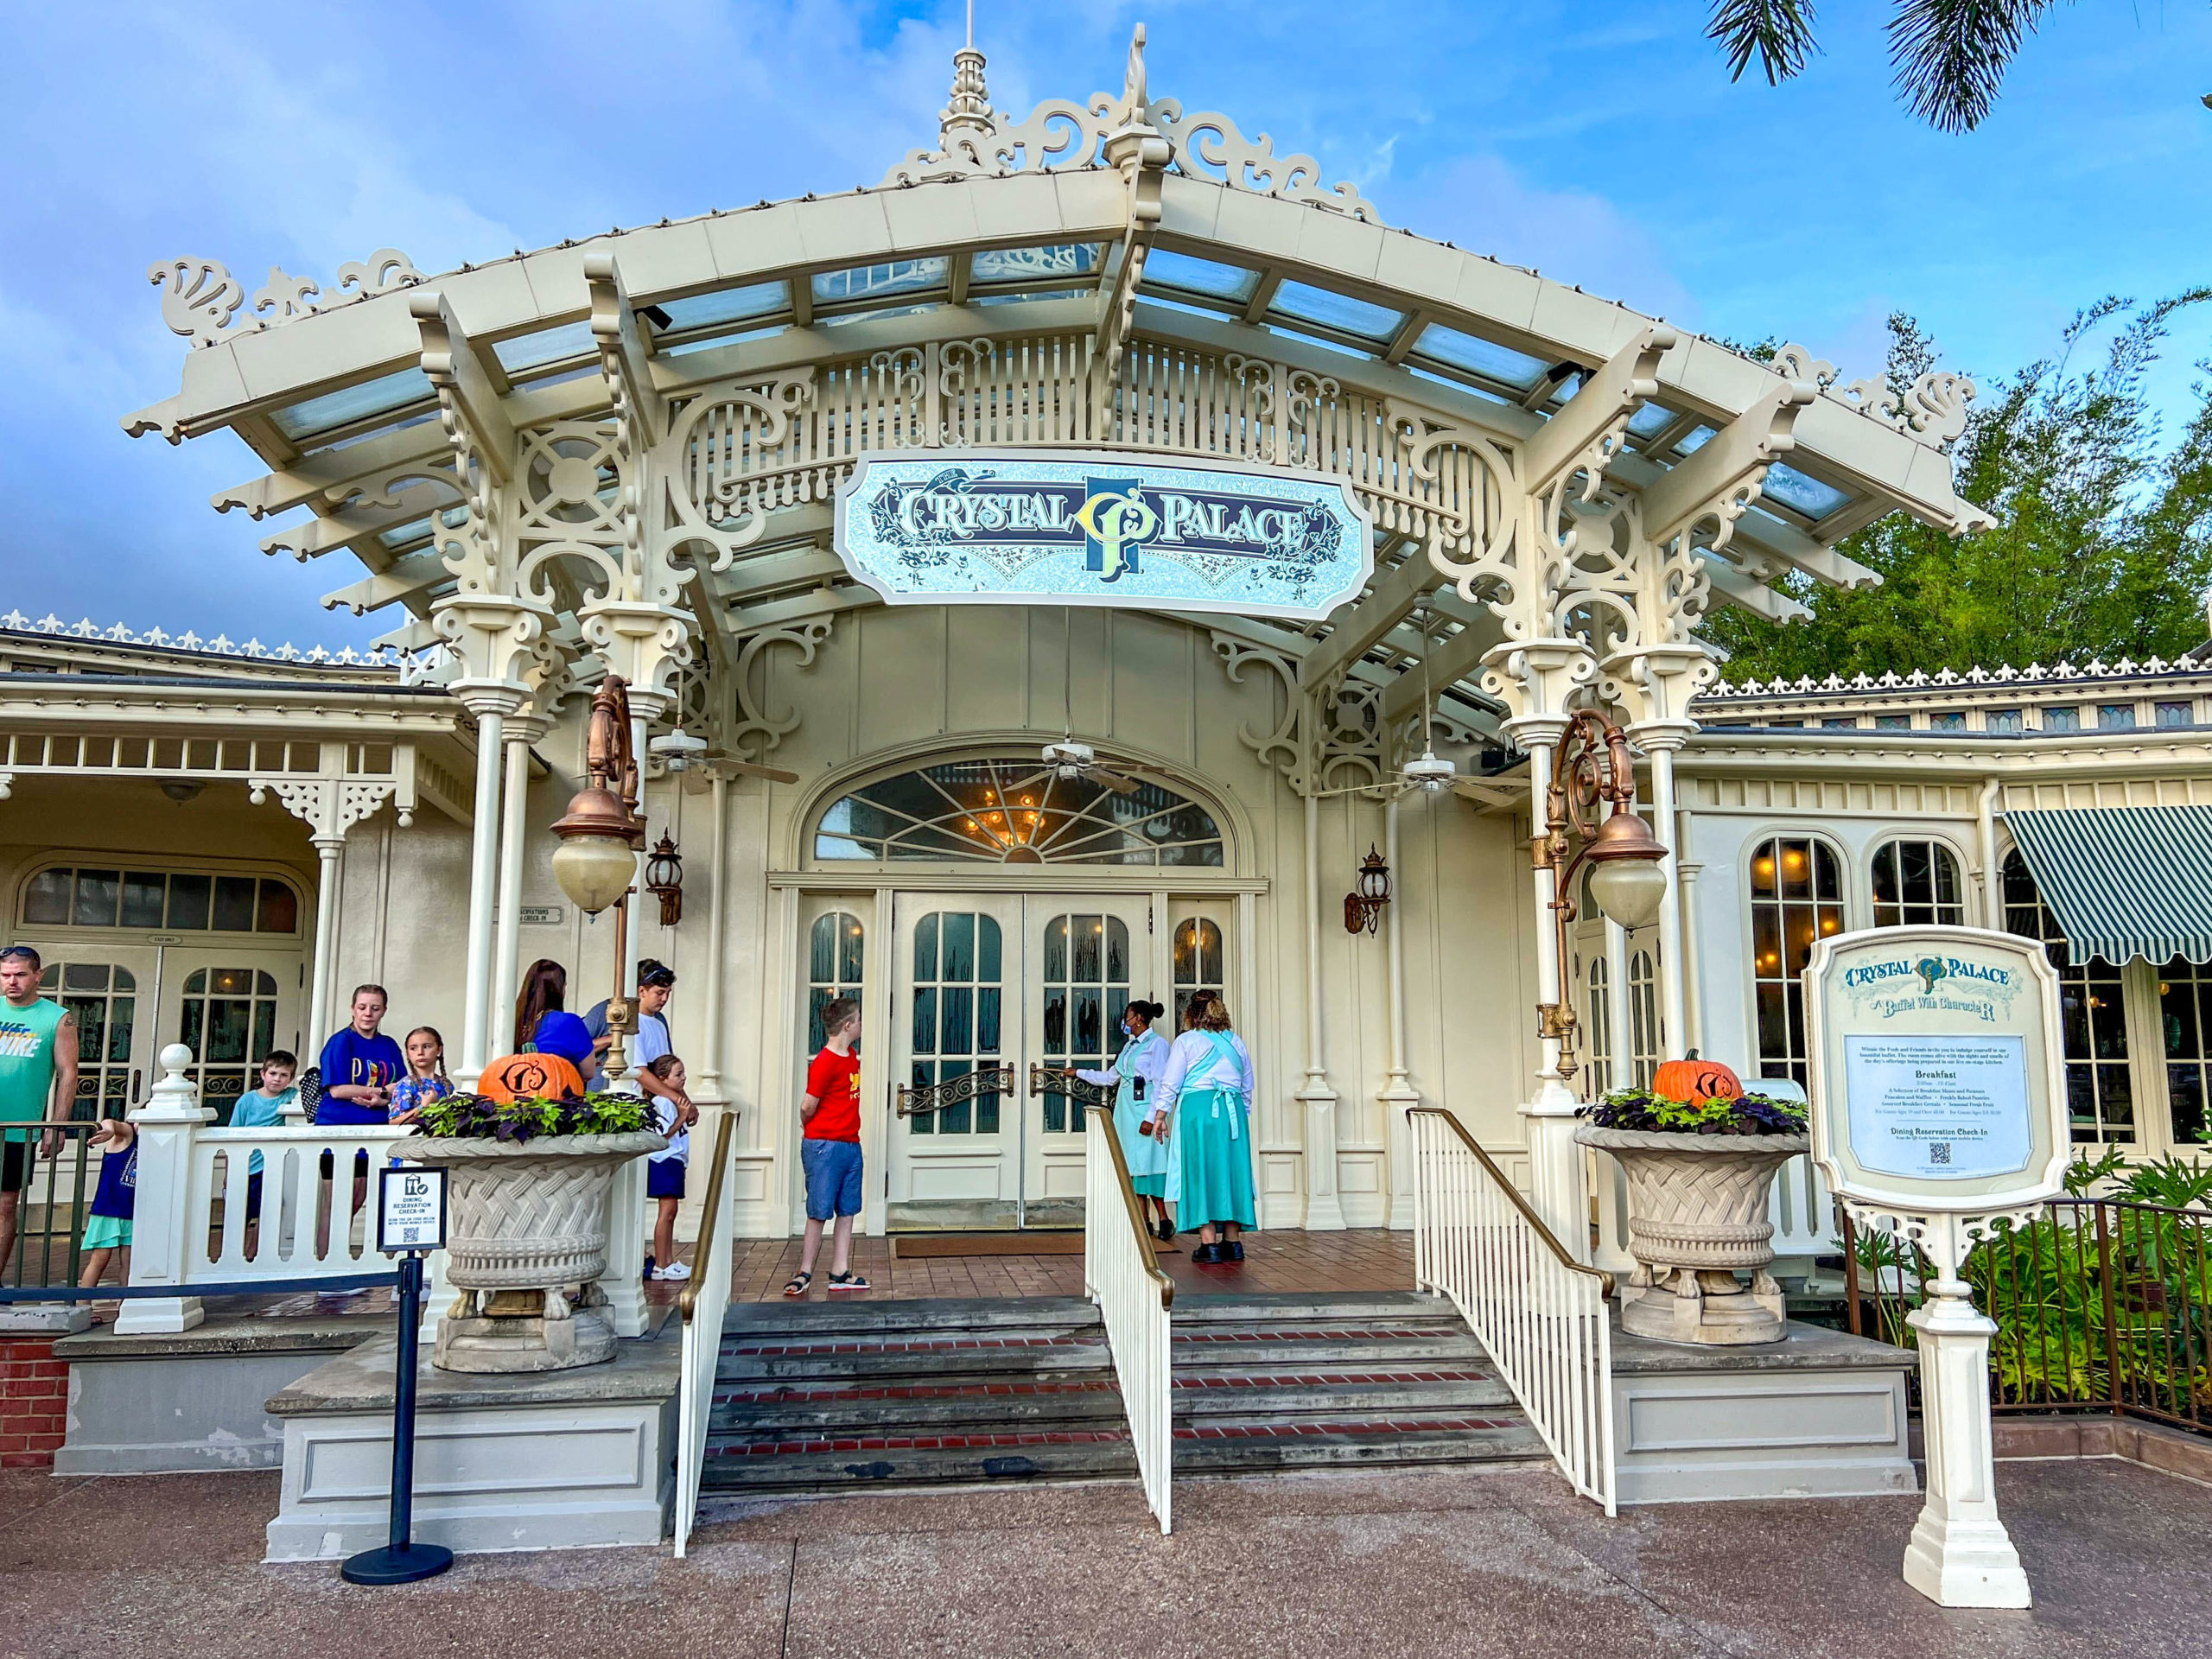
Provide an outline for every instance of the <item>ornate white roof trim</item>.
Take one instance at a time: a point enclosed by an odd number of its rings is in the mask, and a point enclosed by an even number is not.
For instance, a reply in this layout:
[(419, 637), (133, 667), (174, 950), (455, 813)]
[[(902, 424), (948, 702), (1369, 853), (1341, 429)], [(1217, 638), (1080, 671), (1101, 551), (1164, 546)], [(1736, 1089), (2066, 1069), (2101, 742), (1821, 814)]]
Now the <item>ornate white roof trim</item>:
[(423, 683), (431, 677), (436, 658), (447, 649), (442, 645), (417, 653), (377, 645), (364, 652), (347, 645), (334, 652), (319, 644), (303, 652), (289, 642), (270, 649), (253, 638), (238, 644), (220, 634), (209, 640), (189, 630), (174, 636), (157, 626), (138, 633), (120, 622), (103, 628), (87, 618), (69, 625), (51, 613), (35, 622), (13, 609), (0, 617), (0, 632), (156, 648), (175, 653), (260, 660), (315, 668), (399, 670), (401, 684)]
[(188, 255), (156, 264), (149, 269), (148, 282), (163, 288), (162, 306), (164, 321), (174, 333), (188, 339), (194, 348), (209, 346), (248, 333), (276, 327), (334, 307), (374, 297), (427, 279), (403, 251), (384, 247), (363, 261), (350, 261), (338, 268), (335, 293), (327, 299), (313, 277), (288, 276), (272, 264), (266, 284), (253, 294), (246, 317), (236, 315), (247, 301), (244, 288), (221, 263)]
[(1978, 387), (1971, 378), (1948, 371), (1931, 371), (1920, 376), (1900, 398), (1881, 375), (1840, 385), (1836, 365), (1814, 357), (1808, 347), (1791, 341), (1777, 350), (1770, 366), (1789, 378), (1814, 382), (1828, 398), (1934, 448), (1943, 449), (1964, 432), (1967, 404), (1978, 397)]
[(1146, 29), (1139, 23), (1134, 31), (1122, 93), (1095, 92), (1082, 103), (1047, 99), (1020, 123), (988, 107), (982, 54), (970, 47), (957, 54), (950, 105), (942, 116), (939, 149), (914, 150), (886, 174), (880, 188), (902, 188), (931, 181), (1058, 170), (1098, 164), (1107, 138), (1133, 129), (1164, 138), (1173, 151), (1168, 168), (1236, 189), (1310, 203), (1380, 226), (1381, 216), (1350, 181), (1323, 187), (1320, 163), (1310, 154), (1276, 155), (1269, 135), (1247, 139), (1231, 118), (1217, 111), (1185, 112), (1178, 99), (1149, 98), (1143, 54)]
[(1917, 669), (1903, 677), (1891, 671), (1875, 677), (1861, 672), (1847, 680), (1833, 674), (1816, 683), (1808, 677), (1738, 683), (1719, 680), (1695, 699), (1701, 703), (1840, 695), (1911, 691), (1926, 688), (2078, 684), (2089, 682), (2181, 677), (2202, 677), (2212, 672), (2205, 664), (2153, 657), (2141, 663), (2127, 658), (2111, 664), (2096, 658), (2084, 664), (2060, 663), (2016, 669), (2007, 664), (1991, 671), (1977, 665), (1962, 676), (1945, 668), (1932, 677)]

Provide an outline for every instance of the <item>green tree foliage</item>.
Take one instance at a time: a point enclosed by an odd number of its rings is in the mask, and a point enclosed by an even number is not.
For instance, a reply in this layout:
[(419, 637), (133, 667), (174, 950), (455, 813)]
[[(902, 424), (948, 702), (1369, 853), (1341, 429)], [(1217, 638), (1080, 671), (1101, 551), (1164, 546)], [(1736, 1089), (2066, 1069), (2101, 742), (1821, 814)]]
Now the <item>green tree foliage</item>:
[[(2207, 640), (2206, 588), (2212, 584), (2212, 386), (2198, 382), (2196, 410), (2177, 442), (2168, 445), (2143, 385), (2177, 313), (2212, 297), (2202, 288), (2139, 309), (2111, 297), (2076, 316), (2058, 353), (1983, 391), (1954, 451), (1959, 493), (1995, 516), (1995, 528), (1961, 538), (1896, 513), (1842, 540), (1839, 550), (1883, 576), (1881, 585), (1840, 592), (1796, 575), (1778, 584), (1812, 612), (1809, 620), (1779, 626), (1739, 611), (1716, 607), (1703, 632), (1729, 654), (1729, 679), (1869, 675), (2073, 661), (2175, 658)], [(1934, 360), (1933, 344), (1909, 316), (1892, 315), (1888, 380), (1900, 392)], [(2099, 363), (2077, 371), (2072, 359), (2085, 336), (2117, 317), (2120, 329)]]

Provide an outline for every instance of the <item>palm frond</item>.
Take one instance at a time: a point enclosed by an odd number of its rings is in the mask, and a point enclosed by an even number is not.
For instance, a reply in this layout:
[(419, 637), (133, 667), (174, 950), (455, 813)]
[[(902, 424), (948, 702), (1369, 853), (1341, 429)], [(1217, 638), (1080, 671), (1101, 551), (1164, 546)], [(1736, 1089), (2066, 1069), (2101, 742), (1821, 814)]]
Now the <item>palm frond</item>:
[(1705, 35), (1722, 47), (1732, 80), (1738, 80), (1755, 55), (1770, 86), (1796, 76), (1818, 47), (1812, 31), (1814, 9), (1808, 0), (1716, 0)]
[(2054, 0), (1901, 0), (1888, 26), (1896, 87), (1916, 115), (1946, 133), (1972, 130), (1986, 116), (2000, 88), (2007, 67)]

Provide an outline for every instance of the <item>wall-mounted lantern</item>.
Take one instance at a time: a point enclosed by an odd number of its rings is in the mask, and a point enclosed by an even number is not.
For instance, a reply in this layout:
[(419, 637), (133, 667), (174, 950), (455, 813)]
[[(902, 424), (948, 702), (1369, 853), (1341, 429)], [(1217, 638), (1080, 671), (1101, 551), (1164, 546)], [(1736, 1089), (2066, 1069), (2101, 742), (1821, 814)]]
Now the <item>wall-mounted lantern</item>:
[(1345, 895), (1344, 918), (1348, 933), (1376, 933), (1384, 907), (1391, 901), (1392, 886), (1389, 865), (1371, 843), (1370, 852), (1362, 861), (1354, 891)]
[(645, 861), (645, 887), (659, 899), (661, 908), (661, 924), (665, 929), (676, 926), (681, 918), (683, 897), (681, 858), (675, 843), (665, 831)]

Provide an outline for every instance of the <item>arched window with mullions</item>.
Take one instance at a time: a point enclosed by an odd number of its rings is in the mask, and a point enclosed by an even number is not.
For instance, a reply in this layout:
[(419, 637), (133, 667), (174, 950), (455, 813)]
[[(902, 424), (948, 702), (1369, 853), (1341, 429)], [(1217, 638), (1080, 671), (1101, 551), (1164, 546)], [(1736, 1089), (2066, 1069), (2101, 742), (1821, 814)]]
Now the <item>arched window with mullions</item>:
[(1592, 1097), (1603, 1096), (1613, 1089), (1611, 1015), (1607, 960), (1599, 954), (1592, 957), (1586, 969), (1586, 1007), (1585, 1022), (1588, 1034), (1588, 1083)]
[(1044, 864), (1168, 868), (1222, 868), (1225, 861), (1223, 833), (1207, 809), (1159, 783), (1139, 779), (1124, 790), (1097, 776), (1064, 777), (1057, 767), (1041, 766), (1033, 756), (968, 760), (927, 766), (869, 783), (831, 803), (820, 817), (814, 839), (814, 856), (823, 861), (925, 861), (965, 865)]
[(1947, 845), (1931, 839), (1897, 839), (1884, 843), (1875, 853), (1870, 869), (1876, 928), (1929, 925), (1962, 925), (1964, 922), (1963, 886), (1957, 859)]
[(1840, 859), (1828, 843), (1808, 836), (1776, 836), (1760, 842), (1754, 849), (1748, 871), (1759, 1076), (1808, 1082), (1807, 1046), (1801, 976), (1816, 939), (1844, 931), (1845, 920)]

